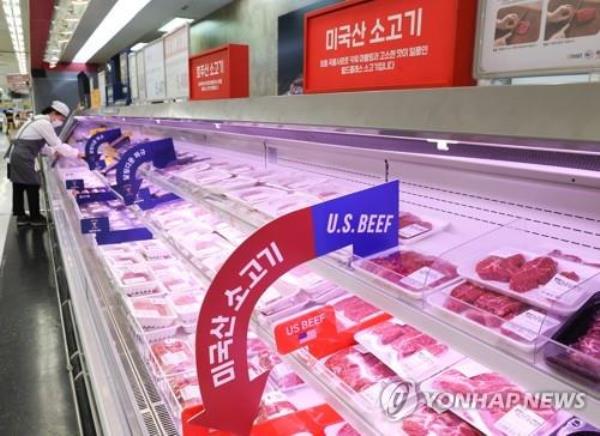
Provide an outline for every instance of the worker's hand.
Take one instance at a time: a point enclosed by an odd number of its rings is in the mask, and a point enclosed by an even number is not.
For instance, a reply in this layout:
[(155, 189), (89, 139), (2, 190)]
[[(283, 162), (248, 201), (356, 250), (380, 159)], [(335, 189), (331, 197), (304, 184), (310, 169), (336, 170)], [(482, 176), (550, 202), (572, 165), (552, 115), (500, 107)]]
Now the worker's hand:
[(496, 27), (497, 29), (502, 30), (512, 30), (516, 27), (520, 20), (519, 15), (515, 13), (510, 13), (505, 16), (501, 19), (497, 20)]
[(547, 20), (551, 23), (557, 23), (569, 20), (573, 17), (576, 11), (574, 6), (569, 4), (564, 4), (566, 5), (562, 5), (553, 11), (548, 13)]

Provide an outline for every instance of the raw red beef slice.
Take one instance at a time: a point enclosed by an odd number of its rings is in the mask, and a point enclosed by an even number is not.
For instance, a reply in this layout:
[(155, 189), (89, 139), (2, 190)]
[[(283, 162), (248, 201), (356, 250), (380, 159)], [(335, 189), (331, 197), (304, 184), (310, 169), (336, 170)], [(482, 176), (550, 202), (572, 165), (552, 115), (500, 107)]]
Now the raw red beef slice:
[(565, 277), (566, 277), (571, 280), (578, 282), (580, 281), (580, 278), (578, 274), (574, 272), (561, 272), (560, 274)]
[(557, 272), (557, 264), (551, 257), (543, 256), (534, 259), (526, 263), (510, 280), (510, 288), (517, 292), (526, 292), (548, 283)]
[(512, 276), (522, 267), (525, 262), (524, 256), (520, 254), (518, 254), (505, 258), (493, 255), (489, 256), (478, 263), (475, 270), (482, 279), (504, 282), (509, 282)]
[(475, 301), (475, 306), (495, 315), (504, 319), (510, 319), (519, 313), (525, 310), (527, 306), (524, 304), (514, 299), (491, 291), (487, 291)]
[(453, 289), (450, 296), (454, 298), (450, 298), (446, 301), (445, 306), (448, 309), (459, 313), (467, 309), (469, 306), (460, 302), (461, 301), (472, 305), (485, 291), (485, 290), (469, 282), (464, 282)]
[(371, 329), (370, 334), (378, 337), (379, 341), (383, 346), (401, 337), (413, 337), (421, 334), (421, 332), (414, 328), (408, 325), (399, 325), (390, 321), (386, 321), (379, 324)]

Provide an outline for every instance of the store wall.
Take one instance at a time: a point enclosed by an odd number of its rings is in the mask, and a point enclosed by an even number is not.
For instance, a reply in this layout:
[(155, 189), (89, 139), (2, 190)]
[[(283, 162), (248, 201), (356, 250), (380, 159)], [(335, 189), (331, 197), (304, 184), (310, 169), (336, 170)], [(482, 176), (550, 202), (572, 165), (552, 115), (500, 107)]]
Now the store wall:
[(277, 65), (277, 51), (278, 17), (291, 11), (311, 5), (319, 0), (238, 0), (212, 14), (191, 28), (191, 53), (195, 54), (228, 43), (242, 43), (250, 45), (250, 74), (251, 96), (276, 95), (278, 90)]
[(66, 103), (72, 109), (76, 108), (79, 103), (79, 93), (77, 72), (54, 72), (44, 71), (44, 72), (37, 70), (33, 75), (33, 80), (35, 111), (38, 112), (48, 107), (52, 101), (58, 99)]

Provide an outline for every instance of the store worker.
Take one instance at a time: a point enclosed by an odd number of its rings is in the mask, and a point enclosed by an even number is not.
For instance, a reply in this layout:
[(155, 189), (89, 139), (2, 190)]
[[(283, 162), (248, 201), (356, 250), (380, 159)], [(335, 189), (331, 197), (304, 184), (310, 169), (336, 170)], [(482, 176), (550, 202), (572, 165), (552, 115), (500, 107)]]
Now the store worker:
[[(8, 162), (8, 176), (13, 186), (13, 215), (17, 217), (17, 225), (21, 226), (29, 224), (36, 226), (46, 225), (46, 219), (40, 213), (39, 193), (41, 182), (38, 165), (37, 158), (40, 153), (53, 158), (58, 157), (75, 158), (80, 157), (79, 150), (61, 142), (57, 134), (60, 130), (65, 120), (69, 116), (70, 110), (66, 104), (60, 101), (53, 101), (51, 106), (43, 111), (42, 115), (36, 116), (24, 125), (13, 138), (9, 149), (6, 155)], [(24, 205), (24, 198), (26, 192), (30, 215), (26, 215)]]

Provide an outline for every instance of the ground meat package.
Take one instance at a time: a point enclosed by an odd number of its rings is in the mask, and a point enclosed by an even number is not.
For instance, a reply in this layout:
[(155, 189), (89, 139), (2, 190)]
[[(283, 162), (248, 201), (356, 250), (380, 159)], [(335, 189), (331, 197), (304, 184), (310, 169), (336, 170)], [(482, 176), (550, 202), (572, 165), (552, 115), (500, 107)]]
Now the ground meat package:
[(391, 319), (359, 332), (355, 334), (356, 341), (380, 360), (402, 378), (411, 380), (418, 383), (427, 379), (461, 360), (464, 356), (433, 338), (398, 319)]
[(145, 265), (136, 265), (128, 267), (112, 268), (112, 272), (115, 279), (122, 292), (129, 296), (148, 295), (160, 295), (164, 293), (164, 290), (157, 280), (149, 266), (144, 264)]
[(176, 338), (168, 339), (151, 344), (151, 350), (160, 371), (166, 376), (195, 371), (195, 365), (194, 352), (184, 340)]
[(552, 334), (561, 323), (560, 319), (548, 314), (544, 311), (534, 307), (508, 296), (467, 281), (463, 281), (457, 285), (433, 294), (428, 297), (428, 301), (437, 313), (470, 333), (474, 334), (492, 344), (501, 346), (511, 352), (533, 353), (547, 339), (543, 336)]
[(400, 241), (405, 244), (415, 243), (423, 239), (431, 236), (443, 230), (448, 227), (449, 223), (432, 217), (422, 215), (418, 215), (408, 212), (400, 212), (399, 217), (399, 233)]
[(177, 375), (167, 378), (167, 383), (171, 392), (171, 395), (176, 402), (177, 407), (172, 407), (175, 416), (180, 416), (181, 412), (181, 409), (188, 407), (199, 405), (202, 401), (196, 373), (192, 372), (190, 373)]
[(536, 254), (511, 248), (504, 248), (485, 255), (465, 261), (459, 268), (459, 272), (463, 277), (533, 306), (537, 307), (560, 316), (568, 316), (578, 309), (590, 296), (600, 283), (600, 272), (595, 268), (586, 265), (548, 256)]
[(161, 297), (142, 297), (127, 298), (127, 304), (132, 315), (143, 328), (164, 328), (173, 325), (177, 320), (177, 316), (171, 306), (165, 298)]
[(359, 344), (352, 347), (343, 349), (321, 360), (323, 373), (321, 377), (327, 377), (338, 382), (345, 391), (362, 407), (370, 409), (380, 409), (380, 397), (382, 390), (388, 383), (401, 380), (398, 376), (375, 356)]
[[(451, 395), (477, 394), (486, 400), (480, 400), (489, 406), (476, 409), (459, 407), (450, 409), (453, 413), (487, 435), (500, 436), (540, 436), (547, 435), (566, 422), (572, 415), (563, 411), (558, 411), (550, 407), (526, 402), (524, 389), (510, 381), (505, 377), (488, 369), (482, 365), (470, 359), (464, 359), (443, 372), (425, 382), (421, 387), (422, 391), (443, 393)], [(510, 398), (514, 401), (505, 403), (499, 398)]]
[(334, 308), (336, 316), (338, 331), (347, 330), (381, 315), (383, 311), (358, 297), (354, 295), (346, 295), (327, 303)]
[(548, 363), (562, 371), (566, 370), (571, 373), (583, 378), (585, 383), (600, 391), (600, 293), (596, 293), (580, 310), (571, 317), (567, 321), (545, 346), (544, 355)]
[(423, 299), (428, 292), (440, 289), (458, 280), (457, 268), (451, 263), (439, 257), (422, 253), (412, 250), (395, 248), (371, 257), (355, 260), (353, 264), (360, 272), (378, 280), (395, 295), (401, 297), (407, 297), (411, 299)]

